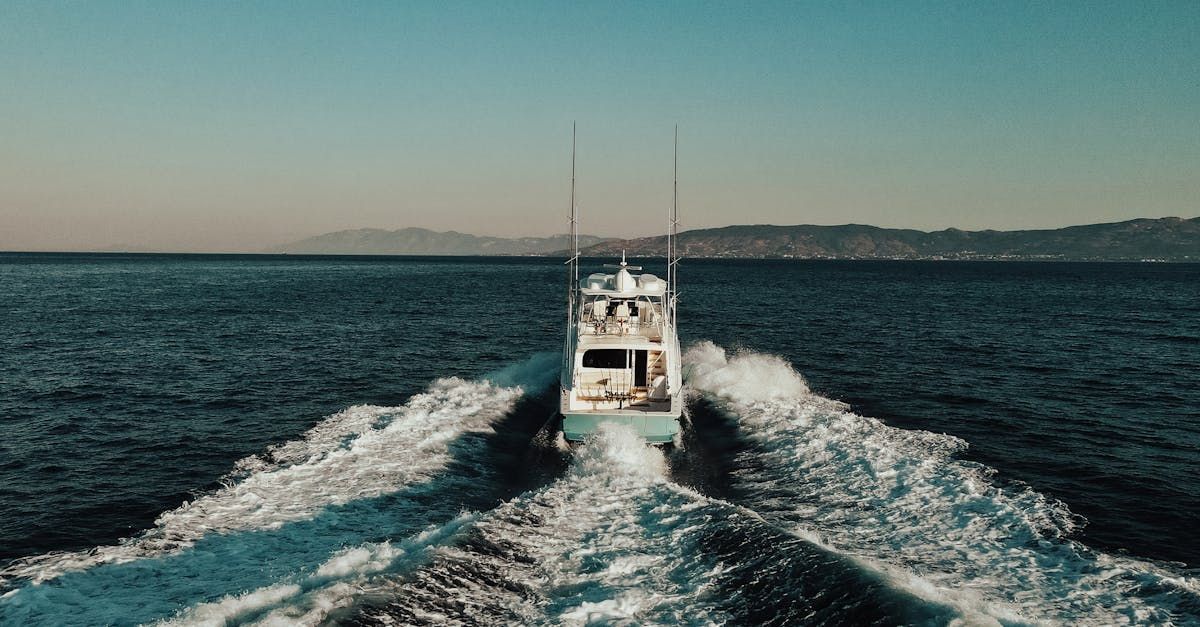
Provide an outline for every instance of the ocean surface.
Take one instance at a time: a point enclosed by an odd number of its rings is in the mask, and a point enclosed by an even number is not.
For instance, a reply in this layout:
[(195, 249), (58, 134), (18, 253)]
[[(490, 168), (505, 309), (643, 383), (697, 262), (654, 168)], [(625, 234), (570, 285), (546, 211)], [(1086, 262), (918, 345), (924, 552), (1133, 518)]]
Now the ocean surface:
[(551, 430), (566, 281), (562, 262), (542, 259), (0, 254), (0, 625), (265, 624), (950, 624), (1200, 624), (1200, 264), (685, 261), (680, 272), (680, 326), (689, 396), (686, 432), (672, 449), (648, 448), (622, 429), (609, 429), (574, 450), (561, 445)]

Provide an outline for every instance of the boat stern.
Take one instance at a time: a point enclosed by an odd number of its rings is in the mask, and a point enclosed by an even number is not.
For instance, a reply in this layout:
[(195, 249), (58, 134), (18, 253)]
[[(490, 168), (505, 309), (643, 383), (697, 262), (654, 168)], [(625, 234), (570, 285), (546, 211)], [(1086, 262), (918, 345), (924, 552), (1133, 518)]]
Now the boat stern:
[(631, 428), (649, 443), (662, 444), (672, 442), (675, 436), (680, 430), (680, 416), (667, 413), (656, 413), (636, 411), (632, 412), (617, 412), (606, 412), (564, 413), (562, 427), (564, 437), (569, 441), (582, 441), (590, 434), (596, 432), (600, 424), (607, 423), (625, 425)]

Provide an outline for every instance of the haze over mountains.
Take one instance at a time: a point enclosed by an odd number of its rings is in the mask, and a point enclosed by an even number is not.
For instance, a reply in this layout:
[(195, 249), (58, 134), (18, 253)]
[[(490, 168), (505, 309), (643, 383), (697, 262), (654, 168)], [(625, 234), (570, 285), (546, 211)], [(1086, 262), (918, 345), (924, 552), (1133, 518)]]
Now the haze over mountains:
[[(966, 231), (953, 229), (931, 232), (851, 224), (836, 226), (798, 225), (794, 226), (740, 225), (680, 232), (678, 246), (682, 256), (700, 258), (921, 259), (1165, 260), (1170, 261), (1200, 261), (1200, 217), (1190, 219), (1172, 218), (1144, 219), (1043, 230), (1001, 231)], [(395, 231), (364, 229), (329, 233), (282, 246), (271, 252), (330, 254), (484, 255), (563, 255), (570, 245), (566, 235), (509, 239), (409, 228)], [(589, 256), (618, 256), (624, 250), (631, 257), (661, 256), (665, 247), (665, 235), (627, 240), (610, 239), (580, 235), (582, 253)]]
[[(446, 255), (533, 255), (546, 254), (570, 248), (569, 235), (545, 237), (507, 238), (471, 235), (453, 231), (439, 232), (421, 228), (409, 228), (390, 230), (365, 228), (327, 233), (275, 248), (269, 252), (316, 254)], [(604, 242), (605, 238), (580, 234), (580, 246), (585, 247)]]

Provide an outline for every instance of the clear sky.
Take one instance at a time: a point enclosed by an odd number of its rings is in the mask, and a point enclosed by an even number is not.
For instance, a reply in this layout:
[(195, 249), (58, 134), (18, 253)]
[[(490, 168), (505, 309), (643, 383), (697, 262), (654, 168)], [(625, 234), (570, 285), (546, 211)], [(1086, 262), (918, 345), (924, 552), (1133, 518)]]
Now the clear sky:
[(672, 126), (680, 124), (680, 198), (684, 229), (740, 223), (861, 223), (925, 229), (1038, 228), (1143, 217), (1200, 215), (1200, 2), (732, 2), (728, 3), (498, 2), (72, 2), (0, 1), (0, 250), (63, 250), (129, 245), (178, 250), (254, 250), (334, 229), (413, 226), (494, 235), (545, 235), (566, 230), (571, 120), (579, 123), (578, 198), (585, 233), (630, 236), (662, 232), (670, 196)]

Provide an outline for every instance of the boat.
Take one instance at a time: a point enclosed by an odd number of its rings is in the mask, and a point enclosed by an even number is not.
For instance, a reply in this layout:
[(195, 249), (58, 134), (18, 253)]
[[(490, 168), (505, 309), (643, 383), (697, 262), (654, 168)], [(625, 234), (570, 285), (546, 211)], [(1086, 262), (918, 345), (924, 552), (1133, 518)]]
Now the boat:
[(684, 397), (681, 373), (681, 352), (676, 330), (676, 252), (678, 203), (677, 160), (678, 130), (675, 135), (675, 179), (672, 204), (669, 211), (666, 250), (666, 278), (658, 277), (628, 263), (623, 252), (620, 263), (603, 265), (609, 272), (595, 272), (581, 278), (578, 239), (578, 212), (575, 200), (575, 133), (573, 127), (570, 228), (573, 256), (569, 259), (566, 327), (560, 385), (560, 409), (562, 433), (567, 442), (580, 442), (607, 422), (631, 427), (649, 443), (666, 444), (674, 442), (680, 428)]

